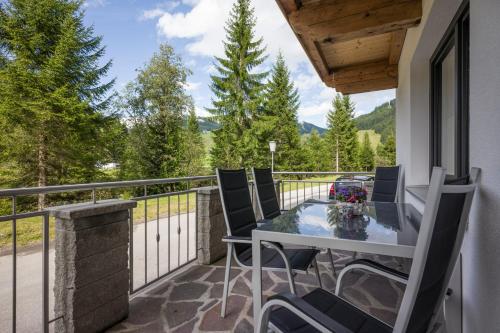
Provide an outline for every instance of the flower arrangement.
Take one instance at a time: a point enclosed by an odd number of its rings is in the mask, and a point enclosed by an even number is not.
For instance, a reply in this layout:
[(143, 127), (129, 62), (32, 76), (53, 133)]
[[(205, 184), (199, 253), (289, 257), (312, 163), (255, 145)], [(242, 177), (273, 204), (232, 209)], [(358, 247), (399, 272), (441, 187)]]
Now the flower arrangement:
[(353, 186), (347, 186), (339, 189), (336, 194), (336, 197), (335, 197), (338, 202), (353, 203), (362, 203), (366, 201), (367, 199), (367, 191), (364, 189), (359, 187)]

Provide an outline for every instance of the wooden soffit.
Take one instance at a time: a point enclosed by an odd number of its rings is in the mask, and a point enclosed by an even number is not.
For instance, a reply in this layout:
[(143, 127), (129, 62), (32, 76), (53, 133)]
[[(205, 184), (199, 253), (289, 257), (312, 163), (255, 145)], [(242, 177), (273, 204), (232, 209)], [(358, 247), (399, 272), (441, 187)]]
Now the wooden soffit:
[(422, 0), (276, 0), (286, 18), (321, 78), (329, 86), (344, 94), (350, 94), (394, 88), (398, 86), (398, 64), (406, 34), (406, 30), (419, 24), (422, 16)]

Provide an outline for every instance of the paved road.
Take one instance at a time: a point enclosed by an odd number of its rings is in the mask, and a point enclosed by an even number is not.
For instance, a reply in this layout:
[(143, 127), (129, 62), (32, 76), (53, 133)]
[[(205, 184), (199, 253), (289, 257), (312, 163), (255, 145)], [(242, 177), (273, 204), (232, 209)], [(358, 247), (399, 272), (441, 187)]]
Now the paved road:
[[(133, 253), (134, 259), (134, 288), (139, 287), (145, 283), (146, 277), (150, 281), (167, 272), (196, 257), (196, 218), (195, 213), (190, 213), (157, 220), (148, 221), (147, 226), (143, 223), (134, 225)], [(37, 249), (28, 251), (19, 251), (17, 258), (17, 332), (42, 332), (42, 316), (41, 312), (42, 302), (42, 253)], [(0, 256), (0, 332), (11, 332), (12, 318), (12, 255)], [(284, 193), (284, 208), (288, 209), (308, 198), (314, 197), (318, 198), (320, 194), (324, 196), (327, 192), (328, 185), (306, 188), (305, 194), (303, 189)], [(54, 252), (52, 248), (49, 252), (49, 298), (49, 308), (52, 312), (53, 307), (54, 263)], [(156, 242), (157, 232), (160, 236), (159, 242)], [(145, 259), (147, 250), (147, 269)], [(180, 226), (180, 234), (176, 233)], [(49, 316), (53, 319), (53, 312)]]

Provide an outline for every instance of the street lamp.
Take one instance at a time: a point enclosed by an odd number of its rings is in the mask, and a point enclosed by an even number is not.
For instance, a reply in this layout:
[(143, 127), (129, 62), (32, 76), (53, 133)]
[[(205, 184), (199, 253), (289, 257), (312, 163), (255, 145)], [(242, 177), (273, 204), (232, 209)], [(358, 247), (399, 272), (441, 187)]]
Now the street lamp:
[(276, 150), (276, 142), (274, 141), (270, 141), (269, 144), (269, 146), (271, 153), (272, 158), (271, 171), (274, 172), (274, 153)]

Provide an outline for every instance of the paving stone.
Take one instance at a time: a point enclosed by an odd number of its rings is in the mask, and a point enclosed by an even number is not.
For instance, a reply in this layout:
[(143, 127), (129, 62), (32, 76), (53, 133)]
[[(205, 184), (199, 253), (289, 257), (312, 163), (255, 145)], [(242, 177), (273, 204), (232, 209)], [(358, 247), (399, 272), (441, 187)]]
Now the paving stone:
[(222, 297), (223, 287), (223, 283), (217, 283), (212, 286), (210, 290), (209, 298), (214, 298), (219, 299)]
[(234, 330), (234, 333), (248, 333), (253, 331), (253, 325), (246, 319), (244, 319), (239, 322)]
[[(224, 281), (225, 269), (223, 268), (216, 268), (205, 280), (205, 281), (214, 283)], [(230, 276), (230, 281), (234, 279), (240, 272), (240, 270), (235, 269), (231, 269)]]
[(166, 309), (165, 314), (166, 320), (170, 327), (176, 327), (194, 318), (197, 312), (199, 307), (204, 304), (201, 302), (177, 302), (171, 303), (166, 304), (165, 309)]
[(246, 296), (252, 297), (252, 293), (250, 289), (241, 277), (236, 282), (231, 291), (231, 293)]
[(213, 270), (212, 266), (201, 265), (197, 265), (190, 269), (186, 272), (175, 277), (173, 280), (176, 281), (188, 282), (197, 280), (201, 278), (204, 275)]
[(238, 318), (246, 302), (246, 298), (242, 296), (234, 295), (230, 295), (228, 299), (225, 318), (220, 318), (221, 302), (220, 302), (209, 310), (204, 314), (200, 325), (200, 330), (209, 331), (225, 331), (232, 330), (235, 326), (236, 321)]
[[(262, 290), (265, 291), (273, 287), (275, 283), (272, 279), (269, 273), (270, 272), (264, 271), (262, 273)], [(248, 270), (244, 275), (244, 277), (248, 279), (251, 283), (252, 279), (252, 270)], [(288, 280), (289, 279), (285, 280), (288, 281)]]
[(142, 333), (158, 333), (167, 332), (163, 327), (160, 321), (158, 320), (144, 326), (142, 326), (134, 330), (128, 330), (125, 332)]
[(295, 282), (297, 283), (301, 283), (314, 285), (314, 284), (318, 285), (318, 282), (315, 273), (311, 272), (309, 274), (299, 273), (294, 277)]
[(160, 312), (164, 299), (159, 298), (145, 297), (136, 297), (131, 301), (130, 306), (129, 316), (126, 322), (136, 325), (141, 325), (146, 324), (152, 322), (156, 320), (160, 317)]
[(165, 295), (172, 285), (169, 281), (163, 283), (156, 288), (148, 292), (149, 295)]
[(207, 303), (202, 307), (201, 306), (200, 311), (205, 311), (210, 308), (218, 302), (218, 300), (214, 300), (216, 299), (212, 300)]
[(186, 283), (174, 286), (170, 295), (170, 301), (191, 300), (195, 300), (199, 299), (201, 295), (207, 291), (208, 287), (207, 285), (195, 282)]
[(190, 333), (194, 331), (194, 326), (196, 322), (196, 319), (195, 319), (179, 327), (172, 331), (174, 333)]

